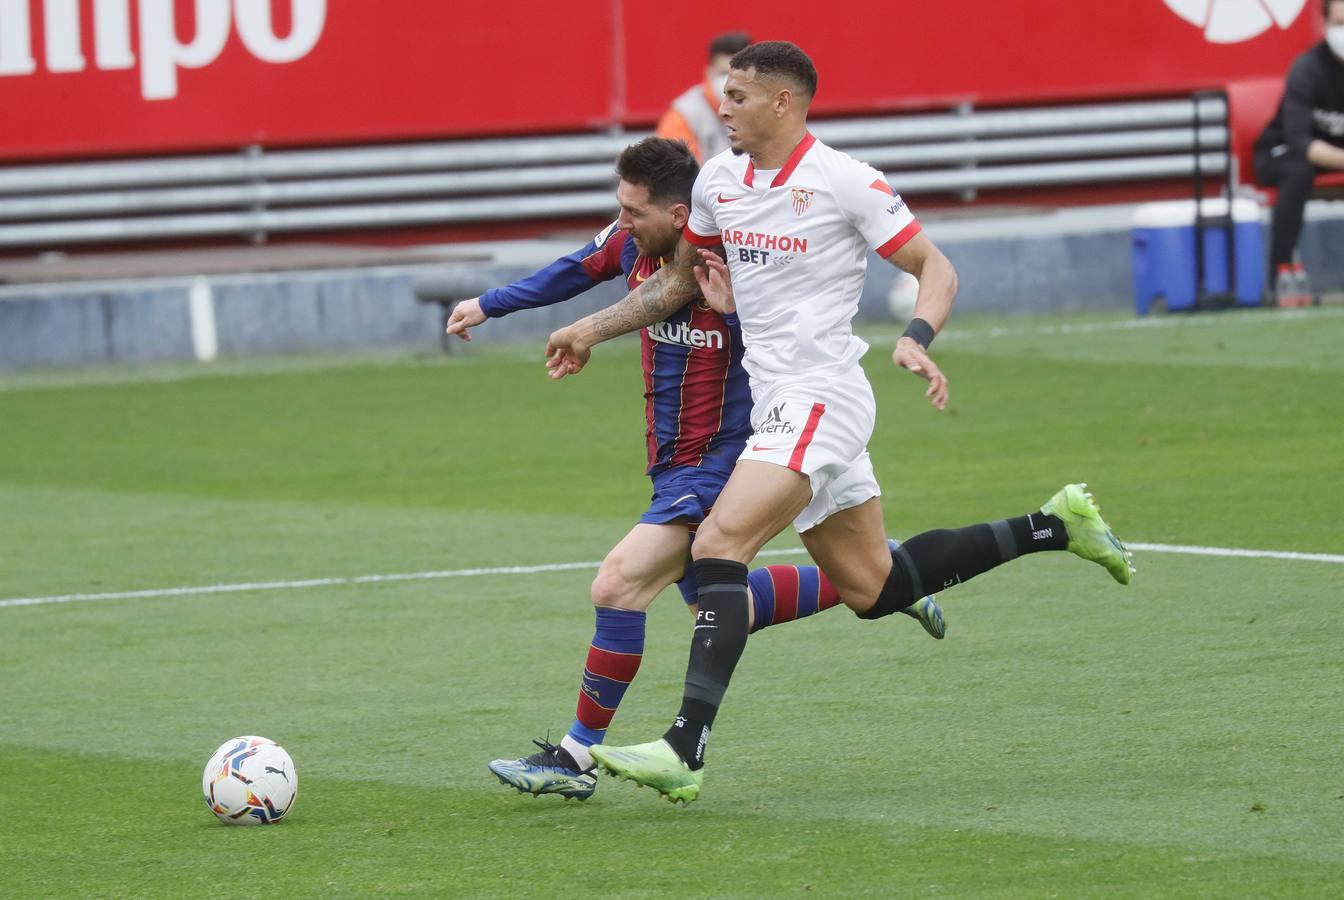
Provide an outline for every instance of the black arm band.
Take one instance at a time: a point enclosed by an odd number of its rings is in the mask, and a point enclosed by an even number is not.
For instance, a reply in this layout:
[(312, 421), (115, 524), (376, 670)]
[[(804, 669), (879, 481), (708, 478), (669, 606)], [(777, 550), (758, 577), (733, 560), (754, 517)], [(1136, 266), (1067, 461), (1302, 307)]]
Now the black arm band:
[(927, 350), (935, 336), (935, 331), (929, 323), (921, 318), (913, 318), (903, 333), (902, 337), (910, 337)]

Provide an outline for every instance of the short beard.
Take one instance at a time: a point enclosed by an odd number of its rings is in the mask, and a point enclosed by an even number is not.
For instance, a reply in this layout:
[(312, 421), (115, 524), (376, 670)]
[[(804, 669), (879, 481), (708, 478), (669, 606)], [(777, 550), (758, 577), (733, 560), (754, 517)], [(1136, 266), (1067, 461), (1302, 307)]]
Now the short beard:
[(656, 259), (671, 259), (675, 252), (680, 235), (679, 233), (676, 237), (672, 238), (667, 246), (657, 250), (647, 249), (639, 249), (637, 243), (637, 248), (641, 254), (647, 258)]

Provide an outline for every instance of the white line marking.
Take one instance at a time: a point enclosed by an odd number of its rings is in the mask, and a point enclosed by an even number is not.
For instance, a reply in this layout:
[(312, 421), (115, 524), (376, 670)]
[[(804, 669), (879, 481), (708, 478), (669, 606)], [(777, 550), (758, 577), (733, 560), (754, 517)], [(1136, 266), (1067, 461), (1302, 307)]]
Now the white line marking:
[(1127, 543), (1126, 548), (1147, 552), (1172, 553), (1207, 556), (1289, 560), (1344, 564), (1344, 554), (1311, 553), (1288, 551), (1255, 550), (1232, 548), (1141, 543)]
[[(167, 597), (336, 586), (498, 575), (525, 574), (599, 568), (600, 561), (579, 562), (467, 569), (277, 581), (240, 583), (117, 592), (69, 594), (5, 599), (0, 601), (0, 608), (78, 602)], [(807, 550), (800, 548), (763, 550), (757, 556), (803, 555)]]
[[(481, 568), (263, 582), (240, 583), (103, 593), (84, 593), (0, 599), (0, 608), (130, 599), (170, 597), (367, 584), (497, 575), (529, 574), (599, 568), (599, 561), (587, 561), (522, 566)], [(1311, 553), (1146, 543), (1130, 543), (1126, 546), (1137, 551), (1204, 556), (1287, 560), (1344, 564), (1344, 554)], [(794, 548), (763, 550), (757, 556), (785, 556), (806, 554), (805, 548)]]
[[(983, 330), (952, 327), (939, 336), (941, 341), (956, 340), (969, 340), (1101, 333), (1115, 331), (1137, 331), (1208, 327), (1218, 325), (1260, 325), (1270, 323), (1337, 318), (1344, 314), (1344, 307), (1327, 307), (1307, 310), (1297, 309), (1254, 309), (1240, 310), (1227, 316), (1196, 316), (1170, 315), (1096, 322), (1046, 324), (1023, 326), (996, 326)], [(893, 343), (889, 336), (863, 336), (871, 344)]]

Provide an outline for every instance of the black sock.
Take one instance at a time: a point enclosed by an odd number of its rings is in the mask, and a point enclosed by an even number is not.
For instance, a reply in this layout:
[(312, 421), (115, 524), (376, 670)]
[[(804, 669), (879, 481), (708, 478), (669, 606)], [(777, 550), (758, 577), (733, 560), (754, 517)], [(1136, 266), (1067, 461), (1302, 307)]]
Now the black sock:
[(1066, 549), (1068, 540), (1063, 522), (1055, 516), (1036, 512), (1019, 517), (954, 529), (940, 529), (922, 533), (907, 540), (893, 551), (893, 569), (875, 606), (860, 617), (879, 618), (905, 608), (927, 594), (947, 589), (1026, 553)]
[(1006, 525), (1012, 534), (1019, 555), (1050, 550), (1067, 550), (1068, 539), (1067, 532), (1063, 522), (1056, 516), (1038, 511), (1017, 518), (1002, 520), (1002, 524)]
[(703, 722), (679, 715), (672, 726), (665, 733), (663, 737), (691, 770), (698, 770), (704, 766), (704, 751), (711, 728)]
[(956, 529), (943, 529), (922, 533), (903, 543), (894, 553), (899, 557), (903, 552), (908, 561), (913, 561), (917, 584), (924, 591), (916, 593), (915, 600), (925, 593), (949, 588), (1026, 553), (1064, 549), (1067, 545), (1067, 535), (1062, 522), (1057, 517), (1039, 513)]
[(747, 566), (736, 561), (717, 559), (694, 560), (693, 567), (698, 584), (698, 612), (692, 641), (681, 709), (676, 721), (663, 737), (693, 771), (702, 767), (706, 742), (730, 679), (745, 646), (748, 632), (748, 608)]

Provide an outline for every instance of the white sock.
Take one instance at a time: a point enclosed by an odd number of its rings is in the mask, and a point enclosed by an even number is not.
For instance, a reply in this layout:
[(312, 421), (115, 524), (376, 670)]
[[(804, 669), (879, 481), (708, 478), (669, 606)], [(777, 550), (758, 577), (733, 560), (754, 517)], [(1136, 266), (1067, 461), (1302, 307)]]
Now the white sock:
[(562, 739), (560, 747), (568, 752), (578, 764), (580, 771), (584, 771), (593, 767), (594, 763), (588, 746), (580, 743), (567, 733)]

